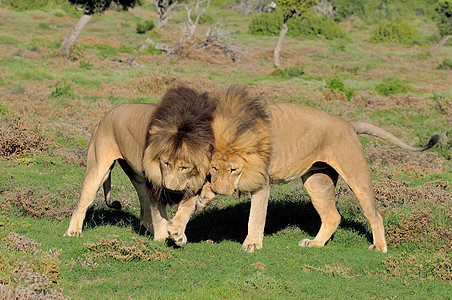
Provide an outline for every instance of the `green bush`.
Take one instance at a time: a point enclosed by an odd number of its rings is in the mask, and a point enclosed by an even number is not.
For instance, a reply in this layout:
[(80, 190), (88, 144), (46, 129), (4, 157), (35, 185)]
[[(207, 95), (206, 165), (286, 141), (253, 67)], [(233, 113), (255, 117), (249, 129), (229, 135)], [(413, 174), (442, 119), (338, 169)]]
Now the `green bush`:
[(4, 116), (10, 113), (11, 112), (11, 108), (8, 106), (1, 103), (0, 104), (0, 115), (3, 115)]
[(326, 82), (327, 88), (331, 89), (332, 90), (338, 90), (344, 93), (348, 100), (350, 100), (355, 94), (355, 93), (354, 89), (350, 88), (346, 88), (345, 83), (344, 85), (343, 79), (337, 76), (336, 76)]
[(303, 65), (298, 67), (289, 67), (282, 69), (277, 69), (272, 72), (271, 75), (275, 77), (290, 78), (302, 77), (305, 73)]
[[(314, 39), (322, 35), (326, 39), (330, 40), (335, 39), (350, 39), (344, 29), (326, 16), (322, 16), (320, 17), (315, 14), (310, 12), (306, 19), (299, 18), (295, 19), (290, 19), (287, 23), (289, 29), (287, 35), (289, 36), (304, 37), (310, 39)], [(254, 35), (271, 36), (279, 35), (282, 27), (283, 21), (282, 13), (278, 11), (273, 13), (265, 13), (252, 19), (249, 25), (249, 32)]]
[(81, 60), (80, 63), (80, 68), (87, 69), (87, 70), (91, 70), (92, 68), (92, 64), (88, 61)]
[(136, 32), (139, 34), (143, 34), (147, 32), (148, 31), (152, 30), (154, 27), (154, 22), (152, 20), (148, 20), (143, 23), (137, 23), (136, 28)]
[(41, 10), (46, 10), (58, 8), (62, 9), (68, 13), (72, 15), (77, 15), (76, 11), (73, 5), (71, 5), (69, 1), (65, 0), (36, 0), (32, 1), (28, 0), (4, 0), (0, 1), (3, 5), (8, 7), (13, 10), (18, 11)]
[(375, 90), (376, 90), (378, 94), (386, 96), (401, 93), (405, 93), (410, 92), (413, 90), (412, 89), (405, 81), (401, 79), (396, 77), (397, 78), (389, 78), (384, 80), (378, 84), (376, 85)]
[(249, 28), (249, 32), (254, 35), (265, 36), (270, 36), (279, 35), (282, 27), (283, 21), (282, 14), (276, 12), (274, 13), (265, 13), (259, 16), (255, 17), (250, 21)]
[(40, 23), (39, 25), (38, 23), (38, 28), (44, 30), (49, 30), (50, 28), (50, 24), (48, 23)]
[(409, 25), (408, 22), (397, 19), (389, 22), (385, 21), (381, 22), (374, 32), (372, 34), (370, 40), (372, 43), (395, 42), (393, 43), (407, 44), (414, 41), (419, 38), (419, 34), (416, 29)]
[(336, 12), (334, 16), (335, 21), (339, 22), (342, 21), (348, 17), (355, 15), (362, 17), (366, 14), (366, 5), (370, 0), (332, 0), (331, 3), (335, 8)]
[(437, 15), (437, 23), (439, 30), (441, 36), (450, 35), (452, 34), (452, 0), (439, 0), (435, 8)]
[(60, 99), (68, 98), (73, 96), (72, 89), (69, 83), (68, 84), (65, 80), (61, 80), (56, 86), (54, 91), (51, 93), (50, 97)]
[(118, 50), (121, 53), (134, 53), (136, 49), (132, 45), (126, 44), (121, 44)]
[(442, 63), (438, 65), (437, 69), (444, 70), (452, 70), (452, 60), (447, 58), (444, 58), (443, 62)]
[(144, 49), (140, 52), (141, 55), (152, 54), (154, 54), (159, 55), (163, 53), (161, 50), (159, 50), (155, 49), (155, 47), (151, 45), (148, 45), (148, 47)]
[(301, 18), (289, 20), (288, 23), (289, 30), (288, 33), (289, 36), (300, 36), (305, 37), (309, 39), (314, 39), (322, 35), (326, 40), (341, 39), (347, 40), (349, 37), (345, 30), (339, 25), (325, 15), (320, 17), (313, 13), (308, 13), (307, 19), (301, 19)]

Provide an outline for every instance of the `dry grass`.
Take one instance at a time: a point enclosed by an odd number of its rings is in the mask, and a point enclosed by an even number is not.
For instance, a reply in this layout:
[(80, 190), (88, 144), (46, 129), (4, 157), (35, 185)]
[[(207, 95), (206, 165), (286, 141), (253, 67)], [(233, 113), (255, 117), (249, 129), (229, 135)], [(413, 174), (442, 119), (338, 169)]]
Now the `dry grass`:
[[(5, 243), (1, 250), (2, 265), (0, 272), (3, 273), (6, 271), (6, 276), (0, 278), (0, 299), (66, 299), (61, 290), (52, 288), (51, 285), (57, 283), (60, 263), (59, 256), (63, 250), (54, 248), (44, 251), (37, 248), (42, 244), (28, 237), (12, 232), (3, 240)], [(23, 253), (19, 259), (15, 253), (17, 252)]]
[(164, 248), (153, 249), (148, 240), (136, 237), (130, 242), (119, 240), (117, 236), (109, 239), (103, 238), (99, 238), (99, 242), (93, 243), (87, 243), (85, 244), (91, 252), (89, 256), (98, 260), (102, 260), (110, 258), (120, 261), (131, 261), (135, 260), (156, 261), (165, 261), (171, 258), (172, 256), (168, 249)]
[(71, 201), (70, 205), (61, 199), (68, 199), (74, 197), (78, 197), (80, 187), (79, 183), (62, 188), (58, 189), (56, 194), (51, 193), (40, 187), (28, 187), (24, 189), (16, 189), (16, 191), (7, 193), (4, 201), (0, 202), (0, 206), (4, 212), (10, 211), (12, 207), (18, 208), (20, 212), (31, 217), (40, 219), (47, 218), (61, 220), (66, 217), (71, 215), (75, 207), (76, 203)]
[(20, 157), (27, 155), (33, 155), (46, 150), (50, 147), (51, 143), (49, 139), (45, 138), (41, 131), (30, 123), (30, 122), (20, 118), (11, 116), (7, 116), (3, 118), (0, 118), (0, 132), (2, 132), (2, 137), (0, 140), (0, 158), (6, 158), (8, 159)]

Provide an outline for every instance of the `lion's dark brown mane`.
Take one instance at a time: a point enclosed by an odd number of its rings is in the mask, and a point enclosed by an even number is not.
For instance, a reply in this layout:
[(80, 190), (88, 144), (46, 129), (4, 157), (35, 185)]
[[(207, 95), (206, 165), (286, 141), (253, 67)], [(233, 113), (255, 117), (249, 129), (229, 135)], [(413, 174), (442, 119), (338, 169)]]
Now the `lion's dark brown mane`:
[(185, 155), (190, 155), (195, 153), (204, 145), (213, 143), (214, 137), (211, 124), (214, 111), (216, 107), (216, 102), (205, 93), (201, 94), (190, 88), (182, 86), (169, 89), (163, 97), (150, 122), (148, 132), (147, 145), (160, 150), (172, 156), (176, 156), (181, 149), (182, 145), (186, 144), (186, 150), (191, 153), (182, 153)]

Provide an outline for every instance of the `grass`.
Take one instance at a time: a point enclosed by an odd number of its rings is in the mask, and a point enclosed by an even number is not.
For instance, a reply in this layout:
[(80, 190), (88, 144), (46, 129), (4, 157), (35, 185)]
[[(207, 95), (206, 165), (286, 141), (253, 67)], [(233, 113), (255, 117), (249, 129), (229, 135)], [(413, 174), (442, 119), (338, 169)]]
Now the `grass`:
[[(305, 72), (297, 78), (273, 77), (273, 49), (278, 38), (251, 36), (248, 32), (248, 18), (215, 6), (207, 13), (215, 20), (225, 20), (225, 28), (231, 30), (230, 41), (240, 49), (237, 63), (225, 60), (223, 54), (191, 52), (182, 57), (134, 53), (150, 36), (136, 34), (136, 23), (157, 17), (153, 9), (139, 7), (128, 13), (110, 11), (88, 24), (70, 55), (66, 58), (57, 52), (59, 44), (77, 21), (60, 12), (57, 19), (54, 11), (13, 12), (6, 9), (0, 10), (0, 123), (2, 131), (1, 152), (7, 141), (17, 151), (0, 156), (0, 294), (8, 288), (20, 294), (37, 297), (42, 294), (79, 299), (104, 298), (123, 299), (127, 298), (238, 299), (333, 298), (337, 299), (362, 298), (421, 298), (451, 299), (451, 215), (450, 100), (452, 93), (448, 71), (436, 69), (452, 52), (451, 44), (442, 47), (437, 57), (425, 55), (433, 45), (410, 47), (391, 44), (369, 44), (366, 40), (376, 25), (352, 25), (349, 44), (287, 37), (284, 41), (281, 57), (282, 69), (297, 67)], [(249, 255), (239, 250), (246, 235), (249, 210), (248, 197), (220, 197), (206, 210), (193, 216), (187, 227), (188, 244), (181, 249), (165, 242), (155, 242), (139, 225), (139, 202), (130, 181), (118, 167), (113, 170), (112, 197), (122, 203), (123, 209), (117, 212), (106, 207), (100, 191), (88, 212), (82, 238), (63, 237), (72, 211), (77, 203), (84, 172), (86, 150), (92, 130), (104, 113), (118, 104), (130, 102), (158, 102), (167, 88), (181, 82), (209, 93), (233, 83), (247, 84), (253, 92), (271, 102), (293, 102), (319, 108), (344, 118), (370, 122), (390, 131), (412, 145), (423, 146), (433, 134), (441, 134), (440, 144), (425, 153), (409, 153), (383, 142), (368, 138), (361, 139), (371, 171), (378, 206), (384, 217), (389, 254), (367, 251), (372, 241), (370, 228), (356, 200), (344, 182), (340, 180), (337, 192), (337, 207), (343, 218), (339, 228), (324, 248), (299, 248), (300, 238), (314, 238), (321, 224), (300, 180), (272, 187), (264, 239), (264, 248)], [(176, 11), (165, 30), (154, 32), (150, 39), (173, 46), (181, 38), (180, 27), (187, 12)], [(386, 78), (399, 78), (413, 87), (413, 92), (387, 96), (377, 95), (375, 87)], [(326, 88), (327, 80), (340, 76), (347, 88), (355, 89), (355, 95), (349, 99), (338, 93), (329, 93)], [(202, 35), (213, 22), (200, 25), (199, 31)], [(138, 64), (137, 68), (129, 65), (133, 58)], [(435, 25), (421, 20), (426, 28)], [(170, 216), (176, 212), (168, 207)]]

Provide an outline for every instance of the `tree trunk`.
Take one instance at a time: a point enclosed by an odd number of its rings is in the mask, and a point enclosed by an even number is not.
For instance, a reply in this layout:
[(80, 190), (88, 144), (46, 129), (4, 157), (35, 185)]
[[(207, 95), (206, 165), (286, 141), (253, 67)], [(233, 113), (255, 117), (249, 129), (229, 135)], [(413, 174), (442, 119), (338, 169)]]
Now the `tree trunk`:
[(59, 49), (62, 53), (68, 54), (71, 46), (72, 46), (79, 36), (81, 32), (88, 22), (92, 19), (93, 15), (94, 14), (83, 14), (76, 24), (73, 29), (65, 39), (62, 43)]
[(171, 2), (167, 0), (162, 0), (164, 1), (155, 0), (157, 1), (154, 1), (157, 11), (158, 15), (156, 29), (162, 30), (168, 21), (170, 17), (170, 15), (173, 9), (178, 6), (178, 2), (177, 1)]
[(279, 39), (274, 52), (274, 67), (276, 68), (280, 68), (280, 66), (279, 57), (282, 46), (282, 43), (285, 36), (288, 30), (288, 28), (287, 23), (283, 23), (283, 24), (279, 37)]
[(452, 38), (452, 35), (447, 35), (443, 37), (436, 47), (432, 50), (430, 52), (431, 55), (435, 55), (438, 50), (446, 43), (449, 38)]

